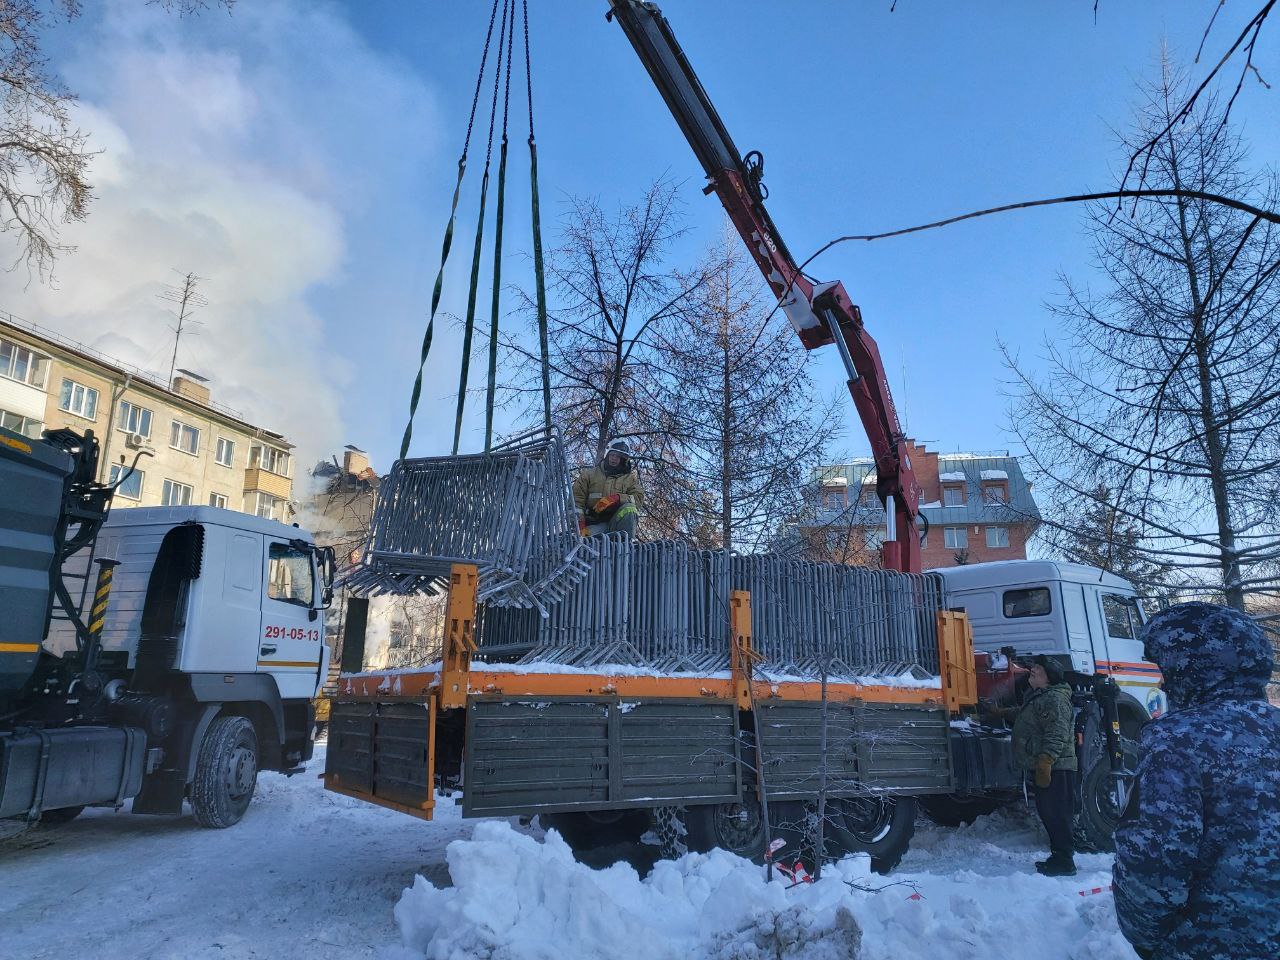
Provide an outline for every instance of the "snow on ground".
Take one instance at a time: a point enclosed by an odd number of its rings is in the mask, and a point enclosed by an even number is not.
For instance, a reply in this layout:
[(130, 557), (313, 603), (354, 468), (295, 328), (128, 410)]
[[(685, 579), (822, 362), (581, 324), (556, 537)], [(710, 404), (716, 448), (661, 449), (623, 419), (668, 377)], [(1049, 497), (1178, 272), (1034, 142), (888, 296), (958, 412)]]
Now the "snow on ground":
[(595, 871), (574, 862), (568, 849), (554, 833), (542, 841), (518, 834), (503, 822), (479, 824), (472, 839), (452, 843), (446, 854), (454, 886), (444, 890), (420, 877), (395, 908), (405, 948), (388, 952), (384, 960), (461, 960), (472, 956), (508, 960), (619, 960), (760, 960), (783, 957), (811, 960), (988, 960), (1014, 949), (1024, 959), (1134, 958), (1117, 928), (1109, 894), (1080, 897), (1079, 890), (1106, 886), (1110, 880), (1110, 857), (1082, 856), (1077, 878), (1049, 879), (1035, 873), (1032, 858), (1043, 855), (1032, 823), (1024, 816), (998, 816), (957, 832), (922, 825), (911, 853), (892, 877), (871, 875), (867, 857), (848, 857), (818, 883), (787, 889), (782, 878), (767, 884), (759, 867), (720, 851), (659, 863), (644, 880), (625, 864)]
[(1038, 877), (1031, 862), (1045, 850), (1034, 816), (1022, 812), (985, 818), (970, 828), (949, 830), (920, 823), (911, 851), (892, 877), (870, 875), (864, 858), (849, 858), (822, 884), (786, 890), (763, 882), (759, 868), (720, 852), (659, 864), (644, 880), (624, 862), (599, 871), (574, 863), (558, 837), (508, 821), (462, 821), (457, 807), (443, 800), (432, 824), (323, 791), (313, 772), (290, 778), (264, 773), (254, 803), (242, 824), (225, 831), (204, 831), (187, 818), (153, 818), (93, 809), (62, 828), (36, 828), (15, 843), (0, 845), (0, 960), (90, 956), (101, 960), (307, 958), (543, 960), (656, 960), (754, 960), (758, 957), (849, 958), (860, 930), (863, 960), (989, 960), (1015, 949), (1021, 960), (1132, 959), (1134, 955), (1117, 932), (1109, 894), (1080, 897), (1077, 891), (1110, 883), (1110, 857), (1082, 856), (1076, 879)]

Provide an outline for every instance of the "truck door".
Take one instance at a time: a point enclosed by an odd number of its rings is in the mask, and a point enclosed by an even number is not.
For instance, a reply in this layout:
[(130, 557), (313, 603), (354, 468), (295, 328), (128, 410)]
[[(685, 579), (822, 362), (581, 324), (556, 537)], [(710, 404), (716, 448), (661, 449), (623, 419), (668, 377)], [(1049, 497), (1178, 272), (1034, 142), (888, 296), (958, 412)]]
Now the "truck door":
[(265, 538), (265, 581), (263, 587), (262, 613), (257, 666), (259, 672), (269, 672), (274, 676), (282, 699), (310, 699), (315, 692), (323, 642), (323, 619), (319, 616), (313, 553), (303, 545), (272, 538)]
[(1083, 673), (1092, 673), (1097, 672), (1098, 649), (1090, 629), (1084, 585), (1063, 580), (1061, 584), (1064, 617), (1069, 649), (1074, 668)]

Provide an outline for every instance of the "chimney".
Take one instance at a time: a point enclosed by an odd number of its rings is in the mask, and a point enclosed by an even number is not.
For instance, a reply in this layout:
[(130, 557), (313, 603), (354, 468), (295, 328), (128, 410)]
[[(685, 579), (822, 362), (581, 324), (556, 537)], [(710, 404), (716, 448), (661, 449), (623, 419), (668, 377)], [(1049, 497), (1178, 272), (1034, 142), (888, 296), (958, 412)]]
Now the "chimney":
[(185, 369), (179, 369), (171, 384), (171, 389), (178, 395), (202, 404), (208, 404), (210, 400), (210, 390), (206, 385), (208, 379)]
[(352, 476), (358, 477), (369, 468), (369, 459), (365, 452), (349, 444), (345, 449), (343, 463), (345, 473)]

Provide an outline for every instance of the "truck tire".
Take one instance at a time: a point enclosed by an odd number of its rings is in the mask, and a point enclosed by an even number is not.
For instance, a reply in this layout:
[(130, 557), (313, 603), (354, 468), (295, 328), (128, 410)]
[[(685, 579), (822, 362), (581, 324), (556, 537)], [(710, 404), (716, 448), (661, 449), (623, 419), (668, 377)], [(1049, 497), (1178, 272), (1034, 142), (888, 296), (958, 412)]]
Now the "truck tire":
[(883, 874), (891, 872), (898, 864), (909, 847), (914, 832), (917, 809), (916, 797), (896, 795), (879, 795), (828, 800), (831, 840), (845, 853), (863, 852), (870, 854), (872, 871)]
[(929, 820), (938, 825), (948, 827), (955, 827), (971, 824), (980, 817), (991, 813), (1003, 805), (1004, 801), (1000, 798), (981, 795), (975, 796), (962, 796), (953, 794), (924, 795), (917, 799), (922, 811)]
[(195, 776), (191, 789), (191, 802), (196, 823), (206, 828), (221, 829), (237, 824), (247, 810), (255, 789), (258, 764), (256, 733), (250, 719), (239, 716), (218, 716), (209, 726), (199, 747)]
[[(753, 861), (763, 861), (766, 844), (759, 802), (752, 796), (746, 803), (705, 804), (687, 807), (684, 816), (687, 846), (690, 851), (703, 853), (719, 848)], [(771, 801), (770, 808), (772, 813), (777, 804)]]
[[(1093, 766), (1084, 772), (1080, 786), (1080, 806), (1076, 822), (1076, 838), (1083, 848), (1103, 853), (1114, 852), (1114, 833), (1123, 811), (1117, 805), (1113, 779), (1107, 754), (1103, 751), (1095, 755)], [(1132, 740), (1121, 736), (1121, 746), (1125, 760), (1125, 769), (1132, 771), (1137, 767), (1137, 744)]]

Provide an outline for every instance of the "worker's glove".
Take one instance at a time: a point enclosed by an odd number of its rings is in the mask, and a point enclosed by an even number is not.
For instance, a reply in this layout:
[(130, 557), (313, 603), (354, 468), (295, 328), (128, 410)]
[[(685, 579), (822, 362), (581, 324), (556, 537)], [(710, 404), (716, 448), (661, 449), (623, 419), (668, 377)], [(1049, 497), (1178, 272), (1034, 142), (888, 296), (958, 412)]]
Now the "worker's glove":
[(585, 517), (582, 515), (578, 515), (577, 519), (579, 532), (582, 537), (586, 537), (589, 536), (589, 529)]
[(621, 502), (620, 495), (615, 493), (602, 497), (596, 501), (592, 508), (592, 512), (600, 516), (607, 516), (617, 509)]
[(1054, 758), (1047, 754), (1039, 754), (1036, 759), (1034, 781), (1036, 786), (1043, 789), (1049, 787), (1052, 779), (1052, 770), (1054, 762)]

